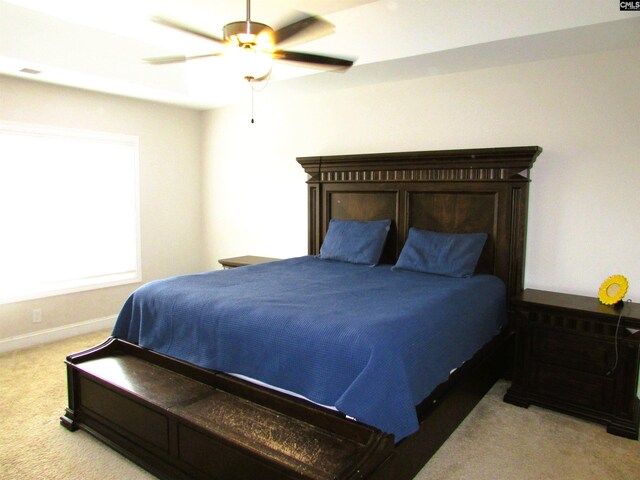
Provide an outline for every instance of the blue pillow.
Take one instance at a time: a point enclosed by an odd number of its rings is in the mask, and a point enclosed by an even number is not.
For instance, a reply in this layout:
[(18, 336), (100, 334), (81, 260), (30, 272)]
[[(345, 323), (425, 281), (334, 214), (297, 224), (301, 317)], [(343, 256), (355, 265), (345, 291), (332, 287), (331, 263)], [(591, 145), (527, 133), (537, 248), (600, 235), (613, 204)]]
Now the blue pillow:
[(435, 232), (410, 228), (407, 240), (393, 269), (399, 269), (457, 277), (469, 277), (473, 275), (475, 269), (488, 235), (483, 233), (458, 234)]
[(320, 250), (320, 258), (324, 259), (337, 260), (357, 264), (376, 265), (382, 253), (391, 224), (391, 220), (369, 221), (331, 220), (325, 238)]

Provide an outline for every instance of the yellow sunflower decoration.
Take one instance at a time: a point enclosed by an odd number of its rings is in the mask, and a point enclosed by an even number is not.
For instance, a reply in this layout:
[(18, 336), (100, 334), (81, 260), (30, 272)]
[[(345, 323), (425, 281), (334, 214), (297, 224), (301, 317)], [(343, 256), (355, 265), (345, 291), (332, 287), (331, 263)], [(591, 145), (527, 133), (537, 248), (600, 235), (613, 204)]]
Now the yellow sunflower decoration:
[(622, 275), (612, 275), (605, 280), (600, 287), (598, 297), (601, 303), (607, 305), (613, 305), (621, 301), (627, 293), (628, 287), (628, 280)]

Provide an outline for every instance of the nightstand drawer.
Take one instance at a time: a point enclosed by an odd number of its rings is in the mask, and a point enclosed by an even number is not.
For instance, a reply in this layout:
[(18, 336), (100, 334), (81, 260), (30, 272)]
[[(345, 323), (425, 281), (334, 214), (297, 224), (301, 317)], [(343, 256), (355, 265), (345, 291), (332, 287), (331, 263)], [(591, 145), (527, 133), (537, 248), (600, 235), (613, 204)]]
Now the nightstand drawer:
[(598, 375), (605, 375), (613, 365), (615, 361), (615, 351), (613, 342), (598, 341), (593, 338), (539, 327), (532, 332), (532, 357), (539, 361)]
[(532, 393), (542, 395), (548, 398), (554, 398), (576, 406), (584, 407), (600, 411), (609, 411), (613, 405), (613, 380), (607, 377), (589, 374), (558, 366), (534, 362), (531, 369), (530, 386)]

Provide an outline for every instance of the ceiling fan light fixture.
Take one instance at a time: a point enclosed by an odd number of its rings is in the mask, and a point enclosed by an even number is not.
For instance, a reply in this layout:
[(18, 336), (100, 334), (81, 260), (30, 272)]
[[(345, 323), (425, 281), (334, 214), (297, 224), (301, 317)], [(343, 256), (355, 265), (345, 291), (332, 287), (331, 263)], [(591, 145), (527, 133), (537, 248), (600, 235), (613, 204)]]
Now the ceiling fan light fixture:
[(227, 58), (231, 62), (232, 68), (238, 75), (247, 80), (252, 81), (259, 81), (266, 80), (269, 76), (271, 72), (273, 64), (273, 60), (271, 54), (267, 52), (263, 52), (252, 48), (235, 48), (227, 54)]

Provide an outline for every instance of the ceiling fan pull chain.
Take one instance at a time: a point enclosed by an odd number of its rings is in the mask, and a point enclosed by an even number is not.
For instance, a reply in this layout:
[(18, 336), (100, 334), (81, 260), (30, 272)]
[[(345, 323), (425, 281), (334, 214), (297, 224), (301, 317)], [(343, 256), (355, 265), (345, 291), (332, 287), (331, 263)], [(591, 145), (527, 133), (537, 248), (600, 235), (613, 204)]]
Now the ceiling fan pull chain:
[(252, 80), (249, 80), (249, 84), (251, 88), (251, 123), (254, 124), (254, 97), (255, 91), (253, 87)]

